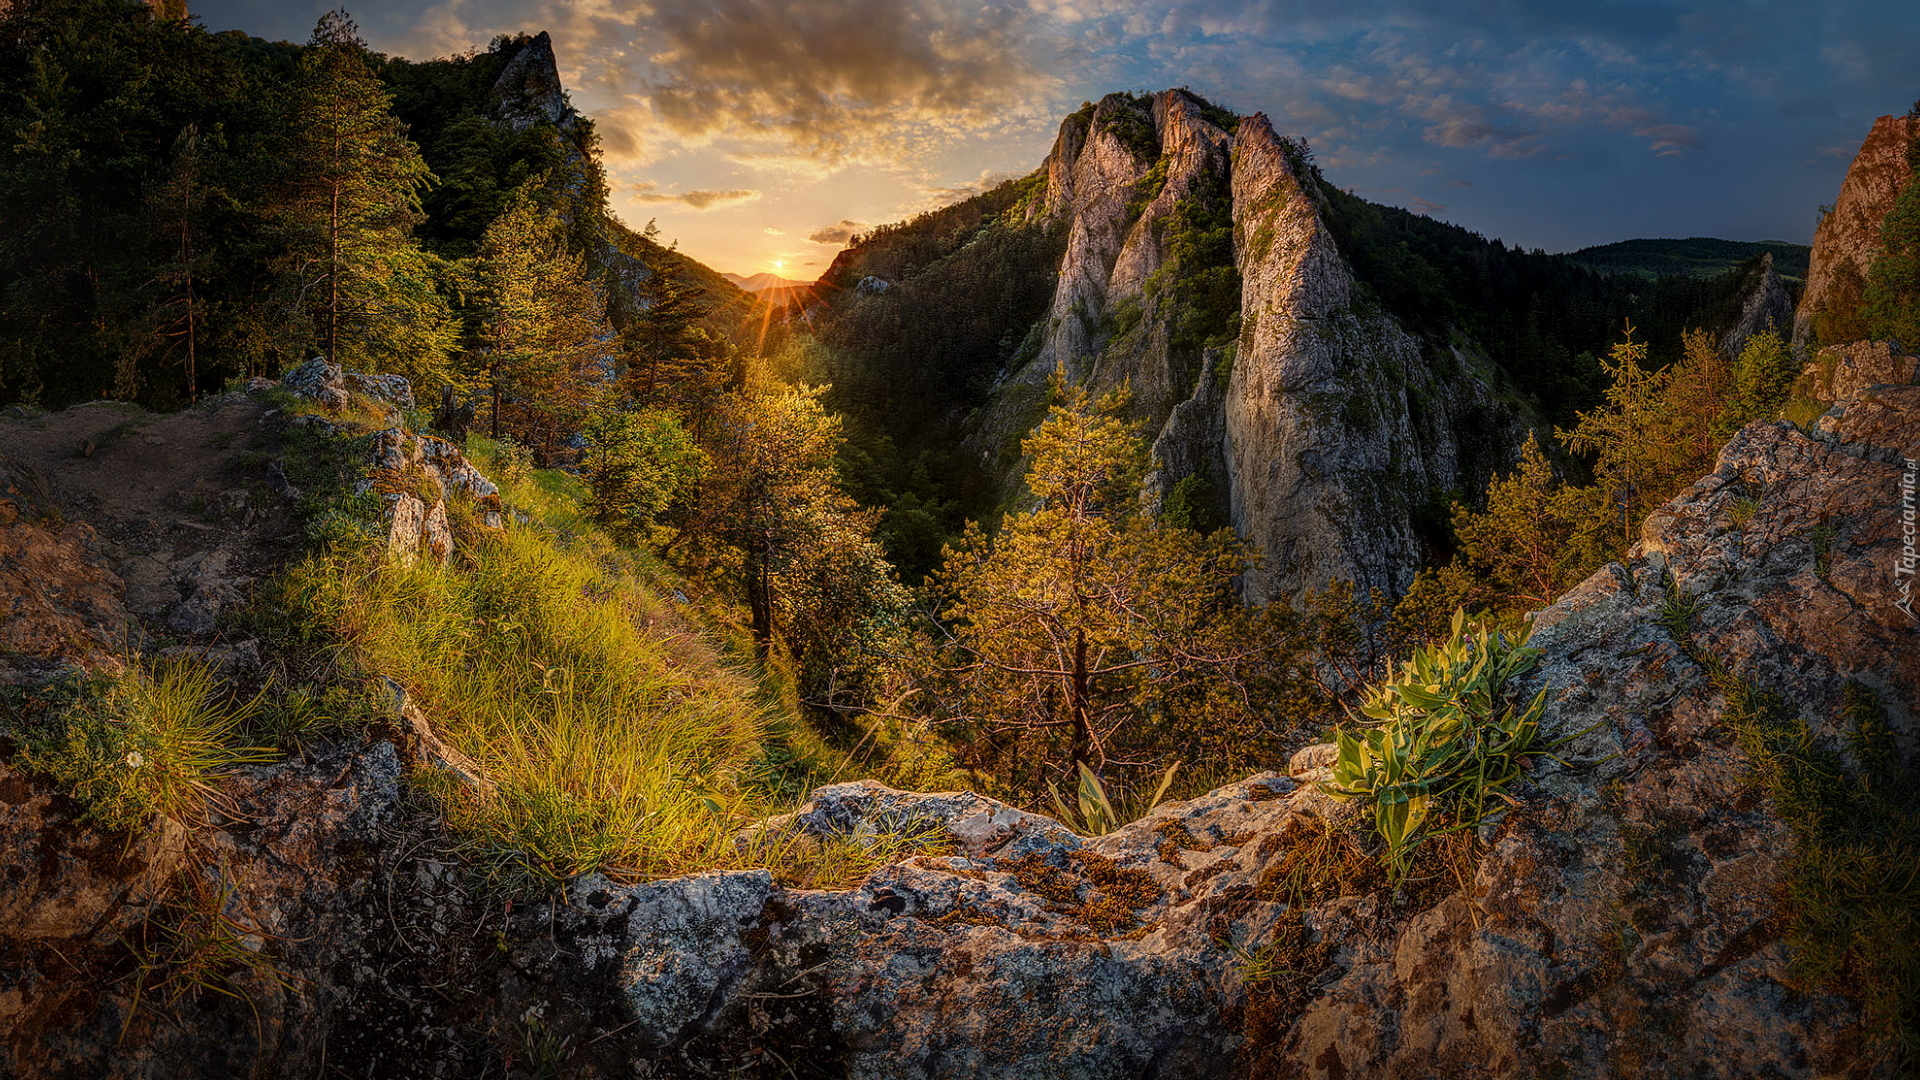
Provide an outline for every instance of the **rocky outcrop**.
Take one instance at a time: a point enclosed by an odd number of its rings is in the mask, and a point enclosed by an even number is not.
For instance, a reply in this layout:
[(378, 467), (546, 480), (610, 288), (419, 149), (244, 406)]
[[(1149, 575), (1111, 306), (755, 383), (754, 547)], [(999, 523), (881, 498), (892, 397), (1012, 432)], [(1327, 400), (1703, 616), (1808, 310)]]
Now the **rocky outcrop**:
[(1422, 554), (1412, 525), (1422, 498), (1432, 491), (1472, 488), (1467, 460), (1475, 443), (1502, 460), (1518, 428), (1516, 417), (1497, 406), (1489, 383), (1469, 356), (1456, 350), (1430, 361), (1420, 345), (1391, 316), (1360, 300), (1358, 287), (1321, 218), (1316, 182), (1261, 115), (1243, 119), (1236, 139), (1233, 181), (1235, 248), (1243, 281), (1242, 328), (1225, 403), (1226, 458), (1234, 526), (1263, 550), (1263, 561), (1248, 574), (1246, 592), (1255, 601), (1286, 597), (1336, 581), (1352, 581), (1358, 590), (1397, 595), (1408, 586)]
[[(423, 557), (442, 564), (453, 554), (454, 538), (448, 514), (449, 499), (460, 499), (473, 505), (478, 523), (487, 528), (502, 528), (502, 509), (498, 488), (469, 464), (460, 449), (444, 439), (416, 433), (401, 424), (405, 411), (415, 407), (410, 381), (398, 375), (369, 375), (347, 371), (318, 358), (291, 371), (282, 382), (287, 390), (320, 404), (330, 414), (343, 413), (356, 401), (395, 425), (367, 435), (368, 476), (358, 484), (356, 494), (378, 491), (384, 504), (383, 517), (389, 555), (405, 564)], [(311, 416), (302, 418), (341, 431), (333, 422)]]
[(1911, 384), (1920, 378), (1920, 358), (1903, 352), (1892, 343), (1881, 341), (1863, 341), (1822, 348), (1804, 371), (1809, 394), (1820, 401), (1830, 403), (1848, 400), (1875, 386)]
[[(1154, 445), (1145, 499), (1158, 506), (1182, 479), (1197, 477), (1235, 528), (1261, 548), (1262, 562), (1243, 579), (1249, 600), (1285, 598), (1341, 580), (1394, 596), (1406, 588), (1425, 553), (1414, 526), (1436, 491), (1477, 490), (1518, 444), (1520, 421), (1494, 391), (1491, 370), (1467, 349), (1424, 346), (1364, 295), (1324, 222), (1318, 176), (1261, 115), (1234, 120), (1179, 89), (1145, 99), (1113, 94), (1064, 122), (1049, 160), (1043, 211), (1065, 221), (1066, 250), (1037, 358), (1004, 386), (975, 443), (989, 457), (1033, 419), (1032, 400), (1056, 373), (1101, 392), (1125, 387)], [(1176, 244), (1193, 245), (1197, 230), (1232, 228), (1231, 263), (1240, 283), (1236, 339), (1232, 312), (1218, 312), (1202, 336), (1232, 339), (1214, 352), (1194, 345), (1194, 302), (1169, 275), (1199, 275), (1210, 268), (1173, 263)]]
[(1858, 290), (1864, 282), (1877, 253), (1882, 222), (1910, 177), (1905, 152), (1910, 141), (1920, 133), (1920, 119), (1882, 116), (1875, 123), (1848, 170), (1837, 199), (1816, 229), (1806, 288), (1795, 316), (1793, 338), (1795, 345), (1812, 345), (1814, 336), (1814, 317), (1831, 304), (1858, 304)]
[[(1327, 753), (1298, 754), (1290, 778), (1267, 774), (1155, 812), (1107, 837), (1078, 838), (1051, 821), (969, 795), (913, 796), (862, 783), (826, 789), (781, 828), (837, 836), (938, 827), (949, 849), (884, 868), (847, 893), (784, 890), (762, 872), (712, 874), (611, 892), (605, 910), (624, 912), (618, 978), (633, 1014), (664, 1050), (762, 1038), (833, 1054), (832, 1071), (858, 1077), (1295, 1076), (1887, 1076), (1851, 999), (1795, 979), (1781, 903), (1793, 839), (1766, 798), (1744, 779), (1749, 765), (1726, 723), (1727, 685), (1710, 664), (1785, 696), (1815, 731), (1834, 741), (1850, 682), (1876, 693), (1907, 753), (1914, 751), (1920, 660), (1914, 621), (1895, 605), (1901, 447), (1920, 446), (1920, 386), (1874, 390), (1806, 435), (1784, 424), (1752, 424), (1727, 446), (1716, 471), (1651, 517), (1628, 562), (1604, 569), (1538, 617), (1533, 643), (1545, 656), (1529, 684), (1550, 689), (1546, 730), (1571, 741), (1535, 762), (1513, 805), (1481, 830), (1485, 855), (1397, 892), (1386, 889), (1351, 810), (1319, 792)], [(1675, 594), (1692, 606), (1679, 638), (1671, 612)]]
[(1722, 337), (1719, 344), (1721, 354), (1736, 359), (1752, 336), (1771, 330), (1784, 336), (1789, 332), (1795, 309), (1792, 295), (1776, 271), (1772, 252), (1762, 254), (1758, 269), (1745, 289), (1741, 310), (1734, 324)]
[(499, 120), (516, 131), (540, 124), (550, 125), (571, 135), (578, 127), (579, 115), (572, 107), (561, 80), (550, 35), (543, 31), (525, 40), (502, 69), (491, 90), (496, 115)]

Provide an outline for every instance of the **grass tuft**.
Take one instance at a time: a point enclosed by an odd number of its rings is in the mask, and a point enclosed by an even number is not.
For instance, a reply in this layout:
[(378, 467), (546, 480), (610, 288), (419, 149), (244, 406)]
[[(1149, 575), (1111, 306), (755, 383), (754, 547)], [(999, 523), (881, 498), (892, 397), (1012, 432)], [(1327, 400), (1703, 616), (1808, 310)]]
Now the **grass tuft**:
[(258, 701), (236, 702), (221, 695), (213, 668), (188, 659), (166, 659), (150, 665), (136, 659), (122, 673), (71, 682), (58, 696), (60, 702), (24, 731), (22, 760), (29, 769), (48, 778), (85, 807), (82, 819), (111, 829), (129, 830), (144, 826), (156, 813), (189, 824), (199, 820), (221, 774), (240, 764), (272, 760), (278, 755), (266, 748), (229, 746), (230, 739), (258, 712)]

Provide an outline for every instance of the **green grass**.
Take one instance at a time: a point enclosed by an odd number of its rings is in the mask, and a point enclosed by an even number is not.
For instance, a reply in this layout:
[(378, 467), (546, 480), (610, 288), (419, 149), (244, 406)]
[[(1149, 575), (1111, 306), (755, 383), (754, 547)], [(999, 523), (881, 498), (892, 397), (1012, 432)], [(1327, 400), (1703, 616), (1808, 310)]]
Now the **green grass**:
[(451, 824), (469, 837), (481, 858), (559, 878), (595, 870), (630, 876), (654, 876), (714, 862), (725, 849), (732, 826), (749, 813), (740, 796), (739, 776), (758, 751), (766, 723), (747, 675), (723, 667), (695, 630), (642, 581), (636, 568), (597, 533), (568, 540), (537, 525), (480, 537), (451, 567), (385, 565), (363, 548), (337, 549), (309, 560), (293, 573), (301, 607), (333, 636), (351, 645), (361, 666), (401, 683), (441, 737), (476, 761), (495, 789), (483, 794), (442, 782), (437, 788)]
[(501, 486), (507, 529), (482, 529), (470, 507), (449, 506), (458, 545), (448, 566), (382, 561), (372, 506), (321, 499), (331, 525), (315, 532), (320, 548), (277, 583), (276, 604), (297, 626), (290, 635), (333, 655), (319, 685), (295, 687), (276, 698), (285, 731), (353, 709), (377, 675), (399, 682), (441, 739), (473, 760), (487, 784), (477, 789), (433, 768), (416, 769), (412, 780), (433, 795), (473, 861), (510, 888), (600, 871), (625, 881), (719, 868), (768, 867), (789, 884), (838, 886), (931, 841), (916, 833), (817, 838), (768, 831), (746, 841), (738, 837), (756, 821), (791, 810), (818, 782), (859, 777), (853, 754), (835, 750), (799, 717), (777, 666), (759, 667), (732, 605), (666, 569), (650, 551), (620, 546), (586, 515), (584, 486), (564, 472), (532, 469), (511, 446), (474, 437), (468, 445), (473, 463)]
[(199, 821), (221, 775), (239, 764), (272, 760), (278, 756), (270, 749), (229, 745), (260, 709), (257, 700), (236, 703), (221, 692), (215, 672), (206, 664), (181, 658), (150, 663), (136, 658), (117, 674), (67, 680), (42, 692), (36, 715), (22, 728), (22, 760), (28, 769), (50, 779), (84, 806), (83, 819), (110, 829), (129, 830), (143, 826), (158, 813), (189, 825)]

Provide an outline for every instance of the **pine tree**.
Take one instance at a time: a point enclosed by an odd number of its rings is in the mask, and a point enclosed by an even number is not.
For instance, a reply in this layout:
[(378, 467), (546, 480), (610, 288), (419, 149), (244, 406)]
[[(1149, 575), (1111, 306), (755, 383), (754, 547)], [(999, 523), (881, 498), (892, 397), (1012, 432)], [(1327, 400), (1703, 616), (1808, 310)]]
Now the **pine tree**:
[(179, 349), (189, 401), (198, 399), (198, 357), (207, 319), (198, 279), (198, 271), (205, 254), (204, 217), (208, 196), (204, 145), (197, 125), (189, 124), (174, 141), (173, 150), (164, 179), (149, 196), (150, 229), (164, 253), (151, 284), (158, 293), (156, 334)]
[(563, 224), (557, 215), (539, 205), (536, 182), (522, 187), (486, 232), (477, 260), (483, 310), (479, 359), (489, 397), (491, 433), (511, 435), (551, 459), (586, 418), (594, 400), (603, 392), (611, 364), (612, 334), (606, 322), (601, 291), (587, 276), (584, 257), (568, 250)]
[(935, 586), (943, 597), (936, 636), (918, 662), (920, 685), (941, 721), (972, 739), (969, 758), (983, 773), (1017, 777), (1031, 791), (1061, 769), (1144, 763), (1158, 739), (1182, 727), (1208, 727), (1227, 713), (1245, 713), (1246, 680), (1237, 665), (1262, 649), (1247, 636), (1232, 582), (1250, 561), (1249, 548), (1228, 530), (1208, 536), (1168, 525), (1142, 510), (1137, 496), (1145, 449), (1134, 427), (1116, 418), (1120, 400), (1093, 402), (1073, 391), (1025, 443), (1034, 508), (1007, 516), (995, 537), (973, 527), (949, 554)]
[(395, 369), (429, 383), (444, 375), (444, 360), (456, 330), (433, 282), (433, 266), (411, 241), (411, 230), (423, 220), (419, 197), (433, 179), (418, 151), (392, 113), (388, 93), (366, 63), (366, 47), (344, 9), (321, 17), (301, 58), (286, 157), (290, 175), (278, 216), (286, 227), (296, 275), (315, 319), (322, 348), (329, 361)]
[(1594, 475), (1596, 484), (1612, 502), (1623, 546), (1632, 540), (1632, 531), (1648, 505), (1657, 474), (1661, 443), (1659, 434), (1665, 427), (1665, 373), (1647, 370), (1647, 343), (1633, 341), (1633, 326), (1626, 326), (1626, 339), (1615, 345), (1601, 365), (1610, 382), (1602, 406), (1576, 414), (1578, 421), (1572, 431), (1556, 429), (1556, 437), (1572, 451), (1595, 454)]

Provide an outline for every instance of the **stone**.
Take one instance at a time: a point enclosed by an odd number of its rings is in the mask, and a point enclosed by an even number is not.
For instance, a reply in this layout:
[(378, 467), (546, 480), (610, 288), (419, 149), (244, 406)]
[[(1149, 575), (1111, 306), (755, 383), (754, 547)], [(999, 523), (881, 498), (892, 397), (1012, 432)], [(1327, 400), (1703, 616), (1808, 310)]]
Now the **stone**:
[(1891, 341), (1861, 341), (1821, 348), (1804, 372), (1811, 394), (1820, 401), (1832, 403), (1850, 399), (1875, 386), (1913, 384), (1920, 375), (1920, 358), (1902, 351)]
[(1771, 252), (1763, 253), (1759, 270), (1747, 281), (1741, 311), (1733, 326), (1723, 335), (1719, 344), (1720, 352), (1726, 357), (1737, 358), (1749, 340), (1757, 334), (1771, 330), (1789, 338), (1794, 314), (1793, 298), (1775, 269)]
[(1813, 318), (1833, 297), (1846, 268), (1864, 282), (1877, 252), (1882, 221), (1909, 179), (1905, 156), (1907, 143), (1920, 132), (1920, 119), (1886, 116), (1877, 119), (1850, 165), (1831, 211), (1823, 215), (1816, 229), (1806, 285), (1795, 315), (1792, 341), (1802, 347), (1813, 345)]

